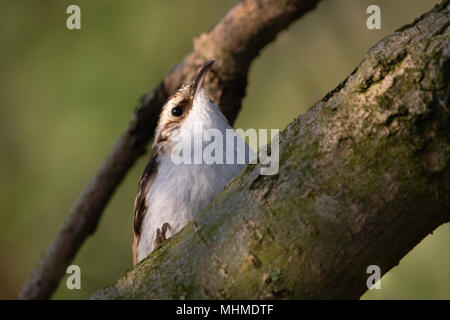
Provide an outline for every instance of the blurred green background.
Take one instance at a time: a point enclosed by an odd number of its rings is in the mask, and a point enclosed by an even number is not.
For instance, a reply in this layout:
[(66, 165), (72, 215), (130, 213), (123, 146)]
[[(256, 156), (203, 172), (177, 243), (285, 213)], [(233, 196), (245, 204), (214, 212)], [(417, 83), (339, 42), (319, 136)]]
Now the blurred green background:
[[(141, 95), (156, 85), (169, 69), (191, 50), (193, 37), (212, 27), (237, 1), (178, 0), (128, 1), (8, 1), (0, 2), (0, 71), (0, 226), (0, 298), (14, 298), (41, 255), (55, 235), (71, 206), (110, 150), (114, 142), (126, 127)], [(305, 111), (348, 75), (363, 58), (365, 52), (379, 40), (433, 7), (438, 1), (411, 0), (323, 1), (317, 9), (301, 19), (280, 35), (255, 61), (250, 71), (249, 85), (236, 126), (240, 128), (283, 128), (292, 120)], [(73, 262), (82, 268), (82, 289), (70, 291), (65, 287), (65, 277), (53, 298), (59, 299), (85, 299), (96, 290), (112, 283), (131, 266), (132, 210), (138, 179), (147, 159), (148, 154), (134, 166), (108, 206), (95, 235), (88, 240)], [(403, 259), (400, 264), (382, 279), (382, 290), (371, 290), (363, 296), (368, 299), (409, 299), (413, 298), (450, 299), (450, 254), (448, 248), (450, 241), (450, 227), (448, 223), (436, 230)], [(364, 24), (368, 15), (364, 12), (369, 4), (380, 4), (382, 17), (382, 30), (368, 30)], [(66, 7), (77, 3), (81, 8), (81, 30), (69, 31), (66, 27)]]

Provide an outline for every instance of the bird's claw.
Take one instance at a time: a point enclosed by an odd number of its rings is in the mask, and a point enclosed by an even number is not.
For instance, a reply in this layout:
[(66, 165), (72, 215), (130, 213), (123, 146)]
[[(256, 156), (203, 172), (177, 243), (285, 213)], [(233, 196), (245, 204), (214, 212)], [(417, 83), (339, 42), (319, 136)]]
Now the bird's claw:
[(156, 237), (154, 242), (154, 246), (156, 247), (163, 243), (167, 239), (166, 234), (167, 230), (169, 230), (171, 236), (173, 233), (173, 231), (171, 225), (168, 223), (164, 223), (161, 228), (157, 228), (156, 233)]

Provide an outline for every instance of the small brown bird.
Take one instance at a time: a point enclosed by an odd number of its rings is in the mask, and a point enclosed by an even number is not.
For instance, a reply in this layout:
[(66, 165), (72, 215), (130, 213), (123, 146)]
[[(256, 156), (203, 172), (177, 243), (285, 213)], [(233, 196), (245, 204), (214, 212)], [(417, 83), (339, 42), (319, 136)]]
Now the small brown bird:
[[(150, 160), (145, 169), (139, 182), (134, 207), (133, 265), (147, 256), (160, 244), (183, 227), (221, 192), (228, 182), (241, 171), (253, 153), (243, 139), (235, 133), (218, 107), (209, 99), (203, 86), (207, 73), (214, 61), (209, 61), (202, 68), (193, 82), (183, 86), (172, 95), (163, 106), (155, 133), (155, 137)], [(174, 160), (174, 155), (183, 149), (183, 157), (192, 149), (191, 137), (194, 143), (200, 139), (202, 147), (211, 142), (205, 140), (202, 132), (209, 130), (213, 133), (216, 138), (213, 142), (217, 154), (223, 152), (223, 160), (226, 156), (227, 161), (217, 161), (213, 163), (209, 161), (198, 162), (194, 159), (196, 155), (194, 150), (191, 161), (180, 163)], [(230, 149), (225, 141), (220, 141), (219, 137), (230, 136), (231, 131), (234, 144)], [(236, 161), (231, 163), (228, 160), (230, 155), (236, 160), (239, 153), (245, 152), (245, 162)], [(187, 132), (191, 139), (180, 141), (180, 136)]]

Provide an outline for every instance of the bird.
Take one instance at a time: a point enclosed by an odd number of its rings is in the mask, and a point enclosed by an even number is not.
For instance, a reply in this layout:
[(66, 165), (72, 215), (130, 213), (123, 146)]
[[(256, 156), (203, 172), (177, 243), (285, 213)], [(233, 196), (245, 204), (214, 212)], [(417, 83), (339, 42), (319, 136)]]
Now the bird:
[[(168, 98), (162, 108), (155, 131), (151, 155), (138, 183), (138, 188), (134, 204), (133, 245), (133, 266), (145, 258), (156, 248), (169, 238), (178, 232), (187, 224), (219, 194), (234, 176), (239, 173), (254, 154), (245, 141), (235, 133), (217, 105), (210, 100), (204, 87), (205, 78), (215, 60), (210, 60), (204, 64), (192, 82), (183, 85)], [(235, 161), (231, 163), (224, 161), (210, 164), (204, 162), (179, 163), (173, 160), (174, 152), (184, 148), (192, 148), (190, 141), (180, 139), (180, 134), (188, 132), (194, 139), (198, 137), (198, 133), (206, 130), (214, 130), (225, 136), (227, 132), (233, 132), (235, 141), (231, 149), (225, 149), (226, 143), (215, 145), (223, 149), (224, 153), (232, 155), (235, 160), (238, 153), (244, 149), (246, 159), (242, 162)], [(202, 141), (202, 147), (207, 142)]]

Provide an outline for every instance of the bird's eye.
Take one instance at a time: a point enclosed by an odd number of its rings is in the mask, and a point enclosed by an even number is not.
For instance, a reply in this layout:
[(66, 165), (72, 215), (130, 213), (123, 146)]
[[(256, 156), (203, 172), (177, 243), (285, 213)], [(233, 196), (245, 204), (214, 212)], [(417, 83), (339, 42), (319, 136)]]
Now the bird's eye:
[(178, 106), (174, 107), (171, 111), (172, 115), (175, 117), (179, 117), (183, 115), (184, 111), (182, 107), (181, 106)]

